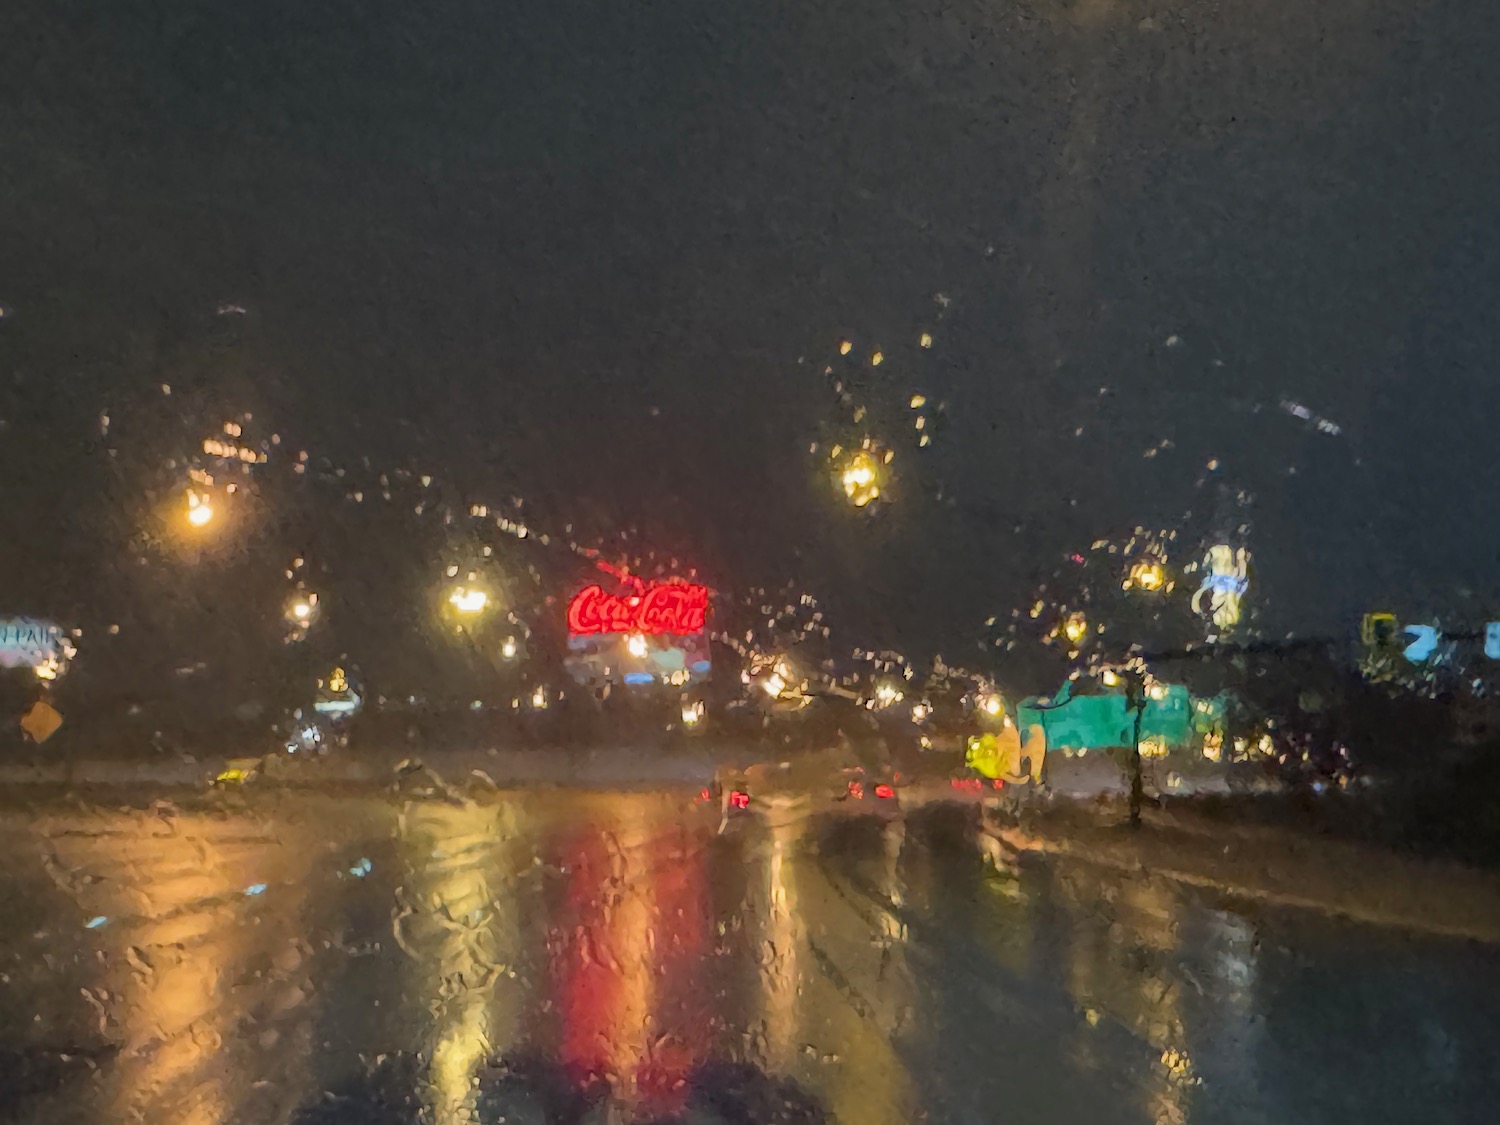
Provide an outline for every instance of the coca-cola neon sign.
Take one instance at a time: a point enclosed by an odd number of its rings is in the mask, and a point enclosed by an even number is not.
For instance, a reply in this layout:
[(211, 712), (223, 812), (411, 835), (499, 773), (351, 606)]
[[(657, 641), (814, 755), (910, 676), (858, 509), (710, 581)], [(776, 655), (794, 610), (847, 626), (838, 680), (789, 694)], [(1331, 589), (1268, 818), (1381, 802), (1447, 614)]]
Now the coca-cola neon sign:
[(606, 592), (599, 584), (592, 584), (575, 595), (568, 606), (567, 618), (570, 634), (580, 636), (614, 633), (637, 633), (651, 635), (689, 635), (702, 631), (706, 625), (709, 592), (705, 586), (676, 580), (647, 585), (638, 578), (628, 577), (635, 591), (623, 595)]

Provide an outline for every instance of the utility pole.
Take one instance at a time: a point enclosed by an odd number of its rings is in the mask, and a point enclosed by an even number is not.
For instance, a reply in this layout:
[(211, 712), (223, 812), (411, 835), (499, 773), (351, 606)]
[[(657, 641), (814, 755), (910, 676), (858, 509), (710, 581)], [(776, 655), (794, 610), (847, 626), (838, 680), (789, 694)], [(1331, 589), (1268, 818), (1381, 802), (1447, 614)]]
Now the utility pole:
[(1129, 817), (1131, 826), (1137, 828), (1141, 825), (1144, 800), (1143, 769), (1140, 746), (1145, 697), (1143, 685), (1143, 674), (1139, 672), (1129, 672), (1126, 684), (1126, 694), (1127, 702), (1133, 712), (1133, 728), (1131, 744), (1129, 750)]

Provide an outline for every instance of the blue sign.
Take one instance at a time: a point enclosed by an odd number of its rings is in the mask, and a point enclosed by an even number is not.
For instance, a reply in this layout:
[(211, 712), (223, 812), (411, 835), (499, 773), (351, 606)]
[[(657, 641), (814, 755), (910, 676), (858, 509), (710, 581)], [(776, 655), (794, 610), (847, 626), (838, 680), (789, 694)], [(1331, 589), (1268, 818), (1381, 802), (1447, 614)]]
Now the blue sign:
[(1485, 628), (1485, 634), (1484, 651), (1486, 656), (1492, 659), (1500, 659), (1500, 622), (1488, 622)]
[(1439, 635), (1435, 626), (1425, 625), (1409, 625), (1404, 628), (1405, 635), (1415, 638), (1403, 651), (1404, 658), (1413, 663), (1423, 663), (1431, 657), (1436, 649), (1439, 641)]

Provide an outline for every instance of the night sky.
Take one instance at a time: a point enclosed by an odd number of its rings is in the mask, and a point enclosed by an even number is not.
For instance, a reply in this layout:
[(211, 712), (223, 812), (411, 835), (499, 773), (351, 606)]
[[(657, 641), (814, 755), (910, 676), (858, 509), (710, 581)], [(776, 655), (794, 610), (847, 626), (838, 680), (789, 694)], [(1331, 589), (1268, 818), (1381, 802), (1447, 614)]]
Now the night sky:
[[(791, 581), (822, 596), (847, 641), (970, 654), (985, 617), (1023, 604), (1069, 552), (1140, 525), (1182, 528), (1186, 562), (1218, 524), (1248, 524), (1262, 629), (1339, 632), (1376, 604), (1468, 622), (1500, 611), (1500, 523), (1491, 518), (1500, 343), (1500, 9), (1485, 3), (1273, 0), (1258, 3), (902, 2), (547, 4), (365, 0), (18, 0), (0, 26), (0, 574), (4, 610), (99, 622), (127, 619), (129, 549), (151, 466), (187, 454), (215, 422), (247, 410), (319, 457), (432, 472), (460, 499), (521, 495), (545, 523), (617, 536), (695, 561), (724, 590)], [(808, 446), (846, 432), (822, 370), (829, 363), (859, 380), (868, 431), (898, 450), (899, 496), (875, 517), (849, 508)], [(916, 391), (947, 404), (948, 426), (918, 452), (906, 401)], [(394, 552), (403, 535), (393, 518), (377, 551)]]

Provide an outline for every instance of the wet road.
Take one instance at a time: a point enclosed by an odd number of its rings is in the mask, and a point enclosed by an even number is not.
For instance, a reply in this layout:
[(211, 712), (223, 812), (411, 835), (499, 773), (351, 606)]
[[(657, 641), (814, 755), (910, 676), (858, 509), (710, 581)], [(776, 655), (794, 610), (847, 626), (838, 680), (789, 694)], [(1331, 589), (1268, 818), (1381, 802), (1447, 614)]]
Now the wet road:
[(18, 1120), (180, 1123), (483, 1121), (1385, 1122), (1486, 1120), (1500, 1090), (1500, 962), (1488, 948), (1399, 935), (1301, 914), (1239, 912), (1198, 892), (1071, 863), (1028, 859), (1018, 870), (991, 855), (972, 808), (930, 808), (901, 820), (761, 810), (720, 827), (720, 812), (685, 793), (587, 794), (543, 790), (462, 800), (227, 793), (198, 806), (86, 807), (76, 804), (0, 813), (0, 1079), (0, 1112)]

